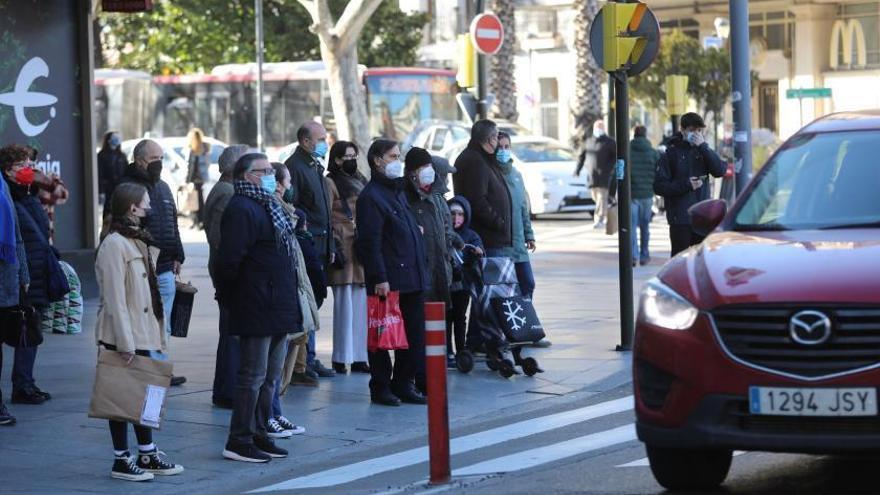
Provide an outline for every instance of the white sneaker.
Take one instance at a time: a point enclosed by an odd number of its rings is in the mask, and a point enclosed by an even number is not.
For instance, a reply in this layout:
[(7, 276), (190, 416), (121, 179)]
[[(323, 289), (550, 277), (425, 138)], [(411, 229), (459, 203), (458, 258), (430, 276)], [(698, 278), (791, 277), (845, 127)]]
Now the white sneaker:
[(291, 435), (300, 435), (305, 433), (306, 429), (302, 426), (295, 425), (283, 416), (279, 416), (273, 419), (286, 431), (291, 432)]
[(292, 432), (283, 428), (275, 418), (268, 419), (267, 430), (267, 435), (271, 438), (290, 438), (293, 434)]

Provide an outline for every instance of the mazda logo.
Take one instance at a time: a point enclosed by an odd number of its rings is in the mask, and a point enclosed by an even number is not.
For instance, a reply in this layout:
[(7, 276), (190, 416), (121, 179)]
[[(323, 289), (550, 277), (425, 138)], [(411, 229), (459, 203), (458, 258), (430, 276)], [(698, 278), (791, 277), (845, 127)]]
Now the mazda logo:
[(802, 345), (812, 346), (821, 344), (825, 342), (831, 337), (832, 327), (831, 321), (825, 313), (811, 310), (805, 310), (797, 313), (791, 317), (789, 324), (789, 331), (791, 339), (795, 342)]

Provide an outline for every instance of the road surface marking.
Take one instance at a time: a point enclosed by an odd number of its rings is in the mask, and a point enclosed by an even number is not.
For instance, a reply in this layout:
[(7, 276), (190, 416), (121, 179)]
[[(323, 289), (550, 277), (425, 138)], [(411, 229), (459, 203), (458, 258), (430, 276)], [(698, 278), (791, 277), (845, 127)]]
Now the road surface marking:
[[(451, 455), (467, 452), (583, 422), (605, 416), (627, 411), (633, 408), (633, 396), (627, 396), (622, 398), (568, 411), (530, 419), (453, 439), (450, 446)], [(430, 459), (427, 446), (414, 449), (335, 468), (295, 478), (248, 492), (249, 493), (262, 493), (275, 491), (336, 486), (379, 474), (426, 462)]]
[[(628, 463), (616, 466), (616, 468), (644, 467), (649, 467), (649, 461), (647, 457)], [(743, 451), (736, 451), (732, 455), (737, 456), (747, 453)]]
[(493, 459), (469, 466), (454, 470), (453, 476), (464, 476), (481, 474), (504, 473), (523, 470), (588, 452), (636, 440), (637, 438), (634, 424), (620, 427), (584, 436), (558, 443)]

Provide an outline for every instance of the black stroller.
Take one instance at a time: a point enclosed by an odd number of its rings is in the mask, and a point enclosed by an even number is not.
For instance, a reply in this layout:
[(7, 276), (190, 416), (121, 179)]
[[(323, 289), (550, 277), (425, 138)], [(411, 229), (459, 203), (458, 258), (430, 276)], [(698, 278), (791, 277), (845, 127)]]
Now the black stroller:
[(499, 257), (480, 258), (466, 251), (462, 266), (464, 282), (472, 297), (472, 303), (470, 311), (468, 335), (468, 348), (457, 353), (456, 360), (458, 370), (463, 373), (469, 373), (475, 366), (475, 353), (480, 347), (485, 348), (487, 367), (493, 371), (498, 371), (501, 376), (507, 378), (520, 373), (515, 369), (518, 365), (527, 376), (532, 376), (543, 371), (533, 357), (522, 357), (523, 346), (543, 338), (543, 330), (539, 336), (532, 334), (528, 340), (521, 340), (501, 324), (493, 307), (493, 299), (514, 297), (520, 295), (514, 264), (509, 258)]

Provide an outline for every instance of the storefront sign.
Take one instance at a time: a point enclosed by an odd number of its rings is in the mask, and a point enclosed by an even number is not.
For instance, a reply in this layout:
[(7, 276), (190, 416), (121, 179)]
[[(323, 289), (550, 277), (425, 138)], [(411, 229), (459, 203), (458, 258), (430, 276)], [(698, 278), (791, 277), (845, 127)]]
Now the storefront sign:
[[(864, 67), (867, 65), (866, 42), (866, 38), (864, 30), (861, 23), (856, 19), (850, 19), (849, 21), (837, 20), (834, 24), (832, 29), (831, 40), (829, 51), (829, 65), (832, 69), (836, 69), (841, 65), (840, 56), (840, 42), (843, 42), (842, 53), (843, 57), (842, 64), (845, 67)], [(855, 42), (855, 60), (854, 62), (853, 44)]]

